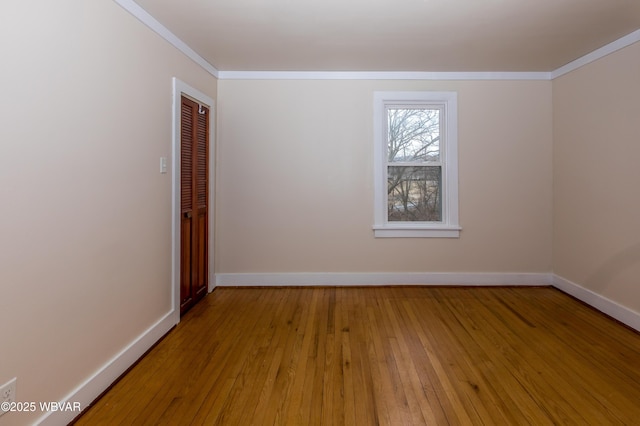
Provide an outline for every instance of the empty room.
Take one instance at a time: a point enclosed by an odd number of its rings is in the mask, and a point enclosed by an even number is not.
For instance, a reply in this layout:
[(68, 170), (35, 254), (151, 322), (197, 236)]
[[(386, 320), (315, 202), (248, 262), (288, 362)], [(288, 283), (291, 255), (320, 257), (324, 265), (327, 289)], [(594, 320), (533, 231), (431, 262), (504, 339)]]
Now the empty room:
[(4, 1), (0, 7), (0, 75), (4, 81), (0, 107), (0, 425), (197, 424), (377, 425), (635, 424), (640, 416), (640, 233), (640, 2), (628, 0), (505, 1), (441, 0), (235, 0), (58, 0)]

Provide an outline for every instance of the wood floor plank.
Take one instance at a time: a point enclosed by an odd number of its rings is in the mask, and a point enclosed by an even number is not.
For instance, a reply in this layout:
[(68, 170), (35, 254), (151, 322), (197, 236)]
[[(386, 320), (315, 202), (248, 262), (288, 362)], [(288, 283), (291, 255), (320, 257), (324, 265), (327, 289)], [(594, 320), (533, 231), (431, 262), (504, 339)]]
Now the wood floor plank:
[[(549, 333), (539, 333), (537, 325), (529, 319), (523, 319), (520, 313), (507, 307), (499, 296), (493, 304), (494, 318), (499, 319), (509, 326), (501, 327), (502, 335), (493, 338), (512, 342), (511, 351), (503, 353), (505, 361), (517, 367), (516, 372), (518, 379), (527, 389), (529, 393), (540, 409), (546, 412), (547, 416), (561, 423), (566, 423), (567, 419), (597, 420), (601, 422), (610, 420), (611, 416), (598, 407), (599, 401), (587, 394), (579, 398), (574, 398), (571, 404), (566, 403), (566, 391), (578, 382), (578, 387), (589, 388), (589, 384), (585, 380), (585, 375), (589, 370), (576, 369), (577, 360), (571, 356), (571, 349), (565, 348), (562, 352), (562, 356), (556, 356), (558, 346), (554, 340), (548, 341)], [(588, 399), (581, 406), (577, 404), (584, 398)], [(545, 375), (549, 371), (553, 371), (553, 374)]]
[[(484, 379), (479, 373), (477, 366), (482, 360), (475, 348), (466, 341), (464, 345), (465, 351), (465, 356), (454, 355), (457, 361), (457, 368), (460, 372), (456, 379), (461, 387), (467, 388), (467, 397), (477, 413), (480, 421), (490, 420), (490, 424), (508, 424), (508, 419), (505, 414), (501, 409), (501, 401), (493, 397), (493, 393), (484, 390), (487, 385)], [(419, 352), (414, 350), (410, 354)], [(436, 424), (433, 422), (426, 422), (429, 424)]]
[[(486, 300), (481, 304), (468, 303), (474, 301), (467, 298), (463, 303), (454, 303), (450, 300), (444, 303), (451, 312), (458, 320), (462, 327), (471, 332), (463, 334), (463, 340), (467, 346), (475, 344), (478, 350), (485, 350), (488, 357), (492, 360), (491, 367), (483, 369), (485, 373), (494, 375), (494, 379), (490, 383), (504, 383), (508, 385), (501, 390), (506, 393), (515, 388), (519, 388), (523, 391), (515, 394), (520, 398), (513, 402), (525, 413), (529, 422), (534, 424), (535, 412), (548, 410), (550, 405), (554, 405), (560, 395), (554, 394), (555, 387), (547, 389), (547, 396), (550, 403), (541, 406), (536, 397), (534, 390), (536, 384), (534, 375), (528, 373), (536, 367), (526, 365), (527, 361), (526, 352), (527, 348), (517, 344), (516, 336), (510, 335), (510, 340), (505, 340), (506, 327), (499, 327), (508, 312), (496, 311), (501, 307)], [(482, 306), (483, 308), (479, 313), (473, 312), (473, 306)], [(554, 423), (554, 417), (547, 411), (547, 417)], [(555, 415), (562, 419), (566, 417), (562, 412)], [(505, 320), (512, 326), (513, 319)], [(573, 418), (580, 418), (576, 411)], [(511, 342), (508, 346), (502, 343)]]
[(77, 420), (77, 425), (172, 425), (176, 424), (209, 425), (503, 425), (604, 425), (635, 424), (640, 415), (640, 335), (554, 288), (491, 287), (483, 288), (445, 287), (334, 287), (330, 288), (218, 288), (184, 316), (180, 324)]
[[(628, 387), (629, 383), (628, 376), (622, 376), (615, 374), (617, 370), (606, 358), (610, 348), (603, 353), (598, 347), (585, 341), (585, 336), (581, 333), (575, 333), (582, 325), (575, 324), (573, 333), (555, 333), (548, 328), (544, 333), (536, 330), (530, 334), (531, 339), (526, 342), (527, 346), (538, 353), (532, 358), (544, 364), (543, 368), (552, 368), (548, 362), (549, 358), (543, 358), (543, 355), (553, 354), (554, 363), (552, 367), (557, 372), (548, 380), (554, 380), (555, 389), (587, 388), (598, 387), (600, 391), (598, 396), (587, 393), (575, 397), (572, 406), (581, 413), (587, 414), (588, 418), (595, 418), (599, 417), (601, 421), (617, 419), (623, 424), (630, 422), (625, 413), (637, 406), (637, 402), (627, 397), (634, 394), (634, 388)], [(541, 317), (536, 317), (532, 312), (531, 319), (537, 321), (535, 325), (542, 324), (547, 320)], [(562, 341), (566, 343), (559, 352), (556, 341)], [(602, 335), (599, 341), (608, 340), (606, 336)], [(518, 335), (523, 334), (516, 331)]]
[(367, 322), (364, 308), (367, 302), (367, 291), (354, 292), (350, 291), (347, 298), (351, 320), (349, 328), (351, 337), (350, 341), (352, 348), (351, 354), (354, 374), (353, 389), (354, 399), (357, 403), (355, 407), (355, 417), (358, 424), (369, 425), (377, 425), (381, 424), (379, 407), (373, 381), (373, 372), (370, 366), (369, 350), (371, 348), (366, 327)]
[(391, 349), (398, 368), (399, 375), (408, 405), (411, 410), (412, 424), (435, 424), (436, 421), (435, 416), (429, 405), (420, 403), (423, 399), (422, 385), (419, 380), (418, 376), (407, 341), (411, 337), (404, 334), (411, 328), (405, 325), (401, 326), (399, 321), (395, 313), (396, 309), (392, 306), (390, 301), (386, 300), (385, 306), (391, 331), (395, 338), (390, 339)]
[[(301, 322), (298, 328), (297, 333), (302, 339), (300, 350), (294, 372), (305, 371), (310, 358), (309, 356), (311, 348), (314, 327), (319, 296), (318, 292), (314, 292), (307, 303), (308, 307), (302, 311)], [(300, 374), (295, 374), (288, 403), (286, 414), (283, 420), (283, 424), (296, 425), (303, 423), (302, 398), (304, 391), (305, 379), (306, 375)]]
[[(418, 338), (426, 351), (428, 362), (434, 369), (438, 381), (442, 390), (439, 394), (439, 400), (445, 403), (445, 411), (449, 424), (459, 424), (470, 425), (474, 424), (472, 419), (476, 414), (469, 407), (465, 407), (466, 396), (460, 387), (456, 387), (452, 379), (453, 375), (452, 367), (456, 365), (450, 347), (451, 341), (450, 337), (440, 334), (441, 338), (428, 337), (423, 331), (423, 327), (418, 327)], [(414, 324), (418, 324), (417, 311), (410, 311), (409, 314), (411, 319)], [(432, 305), (434, 309), (438, 305)]]

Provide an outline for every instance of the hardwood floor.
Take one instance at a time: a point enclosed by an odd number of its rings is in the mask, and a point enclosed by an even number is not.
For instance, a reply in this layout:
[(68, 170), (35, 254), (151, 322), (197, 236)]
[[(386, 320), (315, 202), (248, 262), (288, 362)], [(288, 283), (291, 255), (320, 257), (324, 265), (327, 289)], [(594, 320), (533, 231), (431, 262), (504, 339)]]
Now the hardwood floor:
[(563, 424), (590, 425), (634, 425), (640, 420), (640, 335), (553, 288), (370, 287), (366, 288), (307, 288), (217, 289), (186, 315), (178, 326), (76, 422), (80, 425), (119, 424), (215, 425), (285, 424), (290, 425), (542, 425)]

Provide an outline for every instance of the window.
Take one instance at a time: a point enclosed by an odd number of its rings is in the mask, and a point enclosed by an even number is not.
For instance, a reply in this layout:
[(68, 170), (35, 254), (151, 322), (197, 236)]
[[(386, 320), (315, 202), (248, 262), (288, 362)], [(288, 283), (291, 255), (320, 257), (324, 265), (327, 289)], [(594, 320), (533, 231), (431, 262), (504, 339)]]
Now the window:
[(457, 141), (457, 94), (453, 92), (374, 92), (374, 135), (375, 141), (374, 162), (375, 180), (374, 187), (375, 217), (374, 232), (376, 237), (458, 237), (460, 229), (458, 222)]

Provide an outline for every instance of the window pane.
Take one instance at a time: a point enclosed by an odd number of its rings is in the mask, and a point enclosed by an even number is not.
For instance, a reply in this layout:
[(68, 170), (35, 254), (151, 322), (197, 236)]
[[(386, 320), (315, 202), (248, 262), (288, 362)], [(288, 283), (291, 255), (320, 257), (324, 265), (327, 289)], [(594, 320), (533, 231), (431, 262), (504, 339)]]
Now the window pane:
[(441, 166), (408, 167), (396, 166), (388, 166), (388, 221), (419, 221), (438, 222), (442, 221), (441, 194)]
[(388, 162), (417, 162), (440, 161), (440, 109), (399, 108), (397, 109), (388, 109)]

